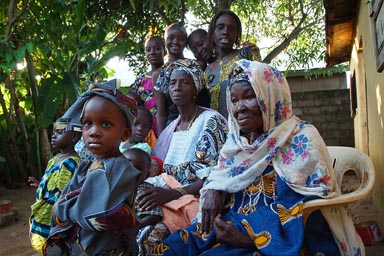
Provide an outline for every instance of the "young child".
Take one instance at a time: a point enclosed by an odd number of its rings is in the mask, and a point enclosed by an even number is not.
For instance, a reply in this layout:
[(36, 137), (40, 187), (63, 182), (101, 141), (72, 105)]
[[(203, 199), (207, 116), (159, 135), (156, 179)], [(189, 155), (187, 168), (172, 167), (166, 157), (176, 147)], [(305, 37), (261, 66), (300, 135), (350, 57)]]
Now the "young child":
[[(151, 157), (144, 151), (138, 148), (131, 148), (125, 151), (124, 155), (127, 159), (131, 160), (132, 164), (141, 172), (141, 177), (137, 192), (137, 195), (141, 194), (145, 189), (154, 187), (153, 185), (144, 181), (150, 176), (150, 169), (152, 165)], [(143, 211), (139, 208), (136, 208), (136, 212), (140, 220), (138, 227), (141, 228), (149, 225), (153, 225), (160, 221), (162, 217), (161, 209), (159, 206), (149, 211)], [(136, 200), (135, 204), (137, 207), (140, 201)]]
[(32, 246), (36, 251), (41, 252), (44, 244), (50, 232), (52, 221), (52, 209), (53, 205), (57, 200), (65, 187), (72, 177), (73, 174), (80, 161), (80, 159), (74, 149), (74, 145), (78, 142), (81, 136), (81, 127), (72, 125), (69, 119), (60, 118), (55, 122), (51, 139), (51, 145), (54, 150), (59, 150), (60, 152), (49, 160), (44, 174), (40, 182), (34, 177), (28, 177), (29, 186), (37, 187), (36, 194), (36, 201), (31, 207), (31, 215), (29, 221), (30, 226), (29, 233)]
[(68, 110), (64, 115), (82, 121), (82, 134), (85, 145), (96, 157), (96, 161), (85, 161), (80, 164), (75, 173), (73, 178), (64, 190), (62, 195), (55, 205), (53, 211), (53, 216), (56, 224), (43, 248), (43, 255), (52, 255), (55, 250), (60, 249), (62, 254), (81, 255), (136, 255), (138, 250), (135, 237), (137, 221), (133, 208), (135, 195), (140, 177), (140, 173), (119, 150), (120, 143), (129, 137), (131, 131), (130, 127), (136, 113), (135, 101), (117, 90), (115, 81), (111, 81), (101, 84), (92, 84)]
[[(143, 193), (145, 189), (153, 188), (155, 186), (145, 181), (149, 177), (154, 177), (150, 175), (159, 175), (159, 167), (156, 160), (153, 160), (147, 153), (142, 150), (138, 148), (130, 148), (124, 152), (124, 156), (131, 161), (136, 168), (141, 171), (142, 175), (140, 181), (137, 192), (137, 196)], [(145, 246), (143, 243), (153, 229), (156, 224), (162, 220), (162, 213), (160, 205), (156, 207), (151, 210), (144, 210), (138, 207), (140, 200), (136, 200), (135, 204), (136, 208), (136, 215), (140, 218), (139, 229), (136, 239), (139, 246), (139, 255), (145, 255)]]
[(144, 151), (150, 155), (151, 153), (151, 148), (149, 144), (145, 140), (151, 128), (151, 120), (152, 116), (148, 109), (138, 105), (137, 110), (137, 116), (132, 126), (132, 133), (127, 142), (121, 142), (119, 149), (123, 153), (130, 148), (138, 148)]

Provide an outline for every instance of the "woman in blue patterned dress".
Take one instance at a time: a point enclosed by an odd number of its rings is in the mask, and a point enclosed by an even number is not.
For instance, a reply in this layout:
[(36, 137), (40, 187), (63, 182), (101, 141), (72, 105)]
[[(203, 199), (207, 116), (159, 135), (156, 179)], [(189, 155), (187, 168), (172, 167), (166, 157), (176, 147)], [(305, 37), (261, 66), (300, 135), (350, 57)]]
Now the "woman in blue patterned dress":
[(331, 160), (323, 140), (315, 127), (301, 120), (292, 114), (291, 97), (288, 84), (284, 76), (277, 70), (265, 64), (254, 61), (240, 60), (233, 65), (229, 78), (227, 97), (229, 117), (229, 132), (227, 140), (220, 153), (218, 165), (210, 168), (210, 173), (200, 193), (201, 212), (198, 223), (176, 232), (165, 240), (163, 244), (154, 249), (154, 253), (169, 255), (364, 255), (364, 247), (344, 209), (339, 207), (319, 210), (310, 215), (305, 225), (303, 219), (303, 202), (315, 198), (328, 198), (334, 196), (340, 191), (336, 184)]

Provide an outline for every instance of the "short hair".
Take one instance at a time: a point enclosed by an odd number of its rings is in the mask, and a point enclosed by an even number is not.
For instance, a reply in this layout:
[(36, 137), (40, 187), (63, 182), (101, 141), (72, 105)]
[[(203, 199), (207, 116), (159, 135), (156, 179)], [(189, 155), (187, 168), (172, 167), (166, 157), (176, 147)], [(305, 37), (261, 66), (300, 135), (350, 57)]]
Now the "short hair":
[[(139, 170), (141, 172), (148, 172), (151, 166), (151, 158), (149, 154), (143, 150), (138, 148), (130, 148), (124, 152), (124, 156), (131, 161), (135, 168)], [(129, 155), (128, 157), (126, 156)], [(141, 162), (138, 161), (143, 161)]]
[(206, 30), (202, 29), (198, 28), (200, 29), (197, 29), (193, 30), (187, 38), (187, 45), (190, 50), (190, 46), (189, 46), (191, 38), (196, 35), (208, 36), (208, 32)]
[(242, 33), (242, 27), (240, 19), (237, 15), (237, 14), (232, 11), (228, 9), (226, 9), (217, 13), (212, 19), (209, 26), (208, 35), (208, 39), (210, 44), (213, 49), (215, 48), (213, 37), (215, 29), (216, 23), (219, 17), (226, 14), (234, 18), (236, 22), (238, 30), (237, 41), (236, 39), (235, 45), (237, 46), (241, 45), (240, 44)]
[(161, 44), (161, 46), (165, 54), (166, 50), (164, 39), (160, 36), (149, 36), (151, 37), (147, 37), (144, 41), (144, 47), (148, 41), (159, 41)]
[(187, 40), (187, 33), (185, 28), (181, 24), (173, 23), (166, 27), (164, 35), (165, 40), (166, 39), (169, 31), (172, 30), (178, 30), (184, 33), (185, 37), (185, 40)]
[(150, 124), (151, 124), (152, 116), (151, 112), (146, 108), (143, 106), (138, 106), (137, 108), (138, 114), (136, 115), (139, 115), (139, 111), (144, 112), (146, 117), (149, 119)]

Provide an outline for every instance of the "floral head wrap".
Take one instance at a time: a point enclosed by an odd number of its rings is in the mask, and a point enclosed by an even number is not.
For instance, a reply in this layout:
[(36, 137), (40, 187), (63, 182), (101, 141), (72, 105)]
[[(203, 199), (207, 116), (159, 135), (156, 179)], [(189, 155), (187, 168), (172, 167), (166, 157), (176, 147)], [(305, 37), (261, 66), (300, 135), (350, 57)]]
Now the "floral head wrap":
[(71, 119), (73, 123), (81, 124), (81, 120), (84, 104), (91, 98), (95, 96), (99, 96), (111, 101), (118, 106), (123, 113), (126, 119), (128, 125), (130, 128), (132, 124), (137, 113), (136, 100), (132, 98), (125, 95), (117, 89), (116, 84), (116, 80), (111, 80), (104, 83), (94, 83), (90, 84), (88, 90), (83, 93), (76, 101), (66, 112), (62, 117)]
[(207, 88), (207, 81), (205, 77), (204, 73), (197, 61), (192, 59), (179, 59), (169, 64), (165, 70), (164, 83), (169, 84), (170, 79), (172, 72), (176, 71), (177, 70), (181, 70), (187, 73), (192, 79), (194, 83), (197, 93), (199, 93), (202, 89)]
[[(241, 81), (248, 81), (252, 86), (255, 92), (259, 106), (263, 116), (263, 121), (264, 125), (263, 130), (267, 131), (279, 125), (292, 116), (291, 94), (290, 91), (289, 86), (284, 75), (280, 71), (275, 68), (259, 62), (244, 61), (240, 61), (234, 64), (229, 75), (228, 83), (230, 87), (235, 83)], [(227, 100), (228, 112), (232, 114), (232, 104), (230, 98), (230, 89), (229, 87), (227, 94)]]
[[(324, 142), (314, 125), (307, 124), (292, 114), (290, 90), (287, 81), (281, 72), (266, 64), (255, 61), (241, 60), (234, 64), (229, 75), (229, 85), (227, 89), (227, 103), (229, 115), (228, 119), (229, 131), (226, 142), (220, 152), (218, 165), (211, 168), (210, 173), (204, 186), (200, 192), (203, 198), (206, 190), (213, 189), (234, 193), (245, 188), (259, 177), (271, 162), (279, 176), (295, 191), (304, 195), (315, 195), (321, 197), (333, 196), (335, 185), (333, 174), (332, 162)], [(262, 113), (264, 133), (251, 144), (241, 134), (239, 126), (232, 112), (232, 104), (230, 98), (230, 87), (234, 82), (246, 79), (245, 73), (255, 93)]]

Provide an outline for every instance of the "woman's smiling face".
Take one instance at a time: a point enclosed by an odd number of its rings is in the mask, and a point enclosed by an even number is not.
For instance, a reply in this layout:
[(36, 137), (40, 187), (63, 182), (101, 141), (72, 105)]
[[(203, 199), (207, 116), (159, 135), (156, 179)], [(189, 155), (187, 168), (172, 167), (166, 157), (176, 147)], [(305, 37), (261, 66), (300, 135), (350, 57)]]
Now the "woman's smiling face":
[(263, 131), (263, 120), (262, 113), (259, 106), (256, 95), (250, 83), (248, 82), (240, 81), (234, 83), (231, 87), (230, 91), (231, 95), (231, 107), (233, 115), (239, 125), (241, 131), (246, 132), (251, 132), (260, 135)]

